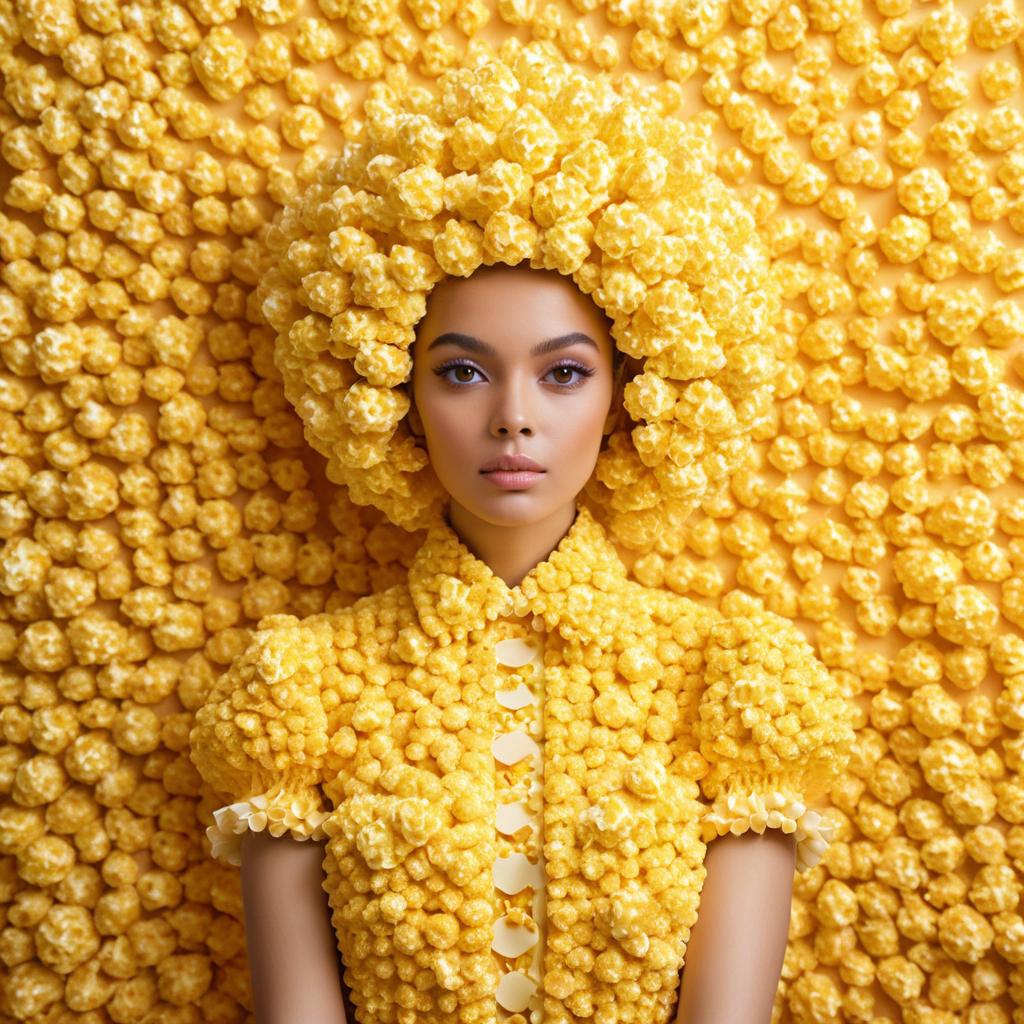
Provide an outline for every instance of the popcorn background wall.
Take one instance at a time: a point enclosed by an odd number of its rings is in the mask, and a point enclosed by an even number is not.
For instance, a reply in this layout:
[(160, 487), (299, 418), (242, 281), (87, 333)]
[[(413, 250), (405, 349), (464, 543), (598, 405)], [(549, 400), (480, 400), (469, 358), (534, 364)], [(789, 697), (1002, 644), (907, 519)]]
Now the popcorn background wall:
[[(1024, 121), (1021, 10), (1011, 2), (752, 2), (393, 0), (0, 1), (0, 538), (0, 650), (3, 654), (0, 766), (0, 1019), (19, 1021), (242, 1022), (249, 998), (238, 874), (209, 859), (202, 834), (217, 798), (202, 789), (186, 748), (193, 710), (265, 614), (326, 611), (396, 581), (420, 539), (348, 500), (304, 435), (272, 357), (276, 329), (262, 317), (256, 286), (267, 273), (265, 224), (313, 178), (320, 161), (370, 129), (382, 85), (400, 96), (508, 39), (549, 41), (569, 63), (708, 131), (717, 172), (746, 206), (772, 257), (771, 276), (784, 301), (766, 335), (779, 362), (770, 404), (748, 459), (654, 545), (648, 531), (618, 530), (636, 578), (706, 600), (763, 607), (797, 620), (860, 710), (858, 753), (833, 795), (837, 840), (819, 865), (797, 878), (789, 946), (776, 1006), (779, 1021), (1024, 1021), (1024, 923), (1019, 906), (1024, 854), (1024, 408), (1019, 371), (1024, 330)], [(656, 410), (665, 395), (647, 378), (632, 393), (637, 409)], [(412, 176), (402, 199), (414, 210), (431, 183)]]

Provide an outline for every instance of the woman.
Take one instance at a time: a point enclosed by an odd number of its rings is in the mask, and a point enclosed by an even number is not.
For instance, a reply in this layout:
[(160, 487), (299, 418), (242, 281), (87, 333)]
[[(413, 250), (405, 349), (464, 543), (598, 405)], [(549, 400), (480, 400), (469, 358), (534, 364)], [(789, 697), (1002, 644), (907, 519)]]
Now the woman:
[[(463, 259), (475, 236), (453, 217), (430, 233), (431, 203), (417, 194), (430, 176), (402, 179), (397, 164), (362, 153), (326, 169), (317, 188), (283, 218), (270, 244), (281, 264), (264, 289), (264, 312), (280, 334), (276, 359), (312, 442), (330, 455), (329, 474), (402, 525), (428, 529), (405, 582), (328, 615), (268, 617), (200, 709), (192, 735), (193, 759), (210, 786), (232, 798), (209, 831), (215, 855), (242, 865), (255, 1002), (262, 1021), (342, 1019), (332, 943), (312, 894), (322, 878), (358, 1019), (365, 1024), (496, 1020), (663, 1024), (677, 1011), (682, 1022), (768, 1020), (785, 946), (794, 857), (804, 868), (819, 858), (827, 840), (805, 801), (821, 792), (845, 761), (852, 739), (848, 713), (835, 684), (793, 627), (777, 616), (736, 603), (727, 616), (629, 578), (599, 510), (621, 540), (640, 546), (660, 519), (669, 530), (741, 432), (735, 416), (726, 426), (682, 392), (674, 426), (651, 412), (666, 397), (656, 381), (733, 369), (739, 387), (743, 360), (643, 344), (640, 317), (626, 318), (613, 273), (587, 298), (585, 266), (543, 268), (544, 239), (525, 240), (529, 265), (515, 257), (517, 197), (506, 191), (502, 232), (472, 208), (510, 178), (479, 175), (473, 201), (451, 194), (451, 206), (485, 221), (477, 261)], [(681, 435), (706, 455), (698, 474), (661, 473), (657, 502), (627, 445), (656, 465)], [(567, 93), (543, 84), (543, 49), (527, 49), (515, 69), (526, 99), (571, 105), (583, 82)], [(723, 312), (711, 348), (736, 353), (746, 338)], [(387, 265), (376, 259), (385, 225), (424, 247), (391, 245)], [(620, 141), (629, 112), (608, 107), (601, 137)], [(694, 255), (689, 266), (714, 301), (711, 268)], [(614, 347), (645, 364), (627, 385)], [(597, 224), (594, 234), (615, 263), (623, 246)], [(476, 83), (502, 78), (502, 66), (482, 64)], [(593, 186), (601, 176), (582, 155), (575, 165)], [(632, 135), (655, 142), (651, 121), (636, 121)], [(392, 216), (369, 198), (374, 187), (393, 200)], [(357, 205), (374, 232), (345, 223)], [(523, 154), (531, 175), (541, 176), (540, 158)], [(445, 116), (458, 124), (458, 103), (450, 96)], [(363, 186), (361, 200), (338, 177)], [(607, 108), (592, 92), (587, 109)], [(635, 422), (621, 426), (622, 404)]]

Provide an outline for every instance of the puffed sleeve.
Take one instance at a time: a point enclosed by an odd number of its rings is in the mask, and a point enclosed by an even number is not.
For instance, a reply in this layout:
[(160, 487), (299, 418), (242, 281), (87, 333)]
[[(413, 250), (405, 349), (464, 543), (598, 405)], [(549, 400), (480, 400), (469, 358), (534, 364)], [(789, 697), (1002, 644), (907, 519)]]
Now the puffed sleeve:
[(328, 746), (327, 723), (319, 686), (331, 640), (324, 616), (301, 621), (290, 615), (264, 616), (247, 646), (214, 685), (204, 704), (198, 709), (190, 737), (190, 756), (203, 779), (218, 793), (228, 798), (226, 804), (214, 812), (215, 824), (206, 829), (215, 860), (239, 866), (243, 833), (268, 829), (275, 837), (287, 832), (299, 840), (324, 838), (322, 823), (327, 817), (318, 785), (322, 780), (323, 758)]
[(709, 804), (702, 824), (705, 842), (721, 835), (775, 827), (797, 836), (797, 869), (803, 871), (817, 863), (829, 845), (831, 827), (808, 803), (826, 794), (849, 760), (854, 740), (852, 706), (795, 624), (774, 613), (762, 611), (721, 619), (710, 626), (705, 656), (705, 684), (698, 703), (696, 730), (701, 753), (710, 766), (700, 785)]

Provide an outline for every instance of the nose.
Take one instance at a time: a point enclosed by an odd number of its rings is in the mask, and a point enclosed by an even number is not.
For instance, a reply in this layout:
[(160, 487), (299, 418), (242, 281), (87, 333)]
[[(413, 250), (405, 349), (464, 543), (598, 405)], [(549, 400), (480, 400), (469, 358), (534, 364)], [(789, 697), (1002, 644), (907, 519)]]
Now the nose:
[(530, 436), (535, 430), (534, 413), (529, 404), (526, 383), (510, 380), (497, 390), (497, 400), (491, 417), (490, 430), (492, 436), (499, 437), (515, 436), (520, 434)]

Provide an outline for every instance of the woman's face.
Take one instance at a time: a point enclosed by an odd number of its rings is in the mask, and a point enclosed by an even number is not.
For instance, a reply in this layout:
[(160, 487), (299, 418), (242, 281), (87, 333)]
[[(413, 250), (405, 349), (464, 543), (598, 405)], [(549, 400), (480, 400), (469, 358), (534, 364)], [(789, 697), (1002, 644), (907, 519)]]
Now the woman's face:
[[(604, 433), (613, 427), (619, 404), (613, 401), (613, 344), (604, 314), (571, 280), (555, 271), (537, 271), (523, 265), (482, 268), (469, 278), (448, 278), (435, 287), (428, 300), (426, 314), (419, 323), (413, 353), (411, 426), (423, 438), (435, 473), (450, 496), (453, 509), (494, 526), (523, 526), (540, 522), (573, 505), (594, 470)], [(530, 461), (527, 470), (495, 464), (504, 457)]]

